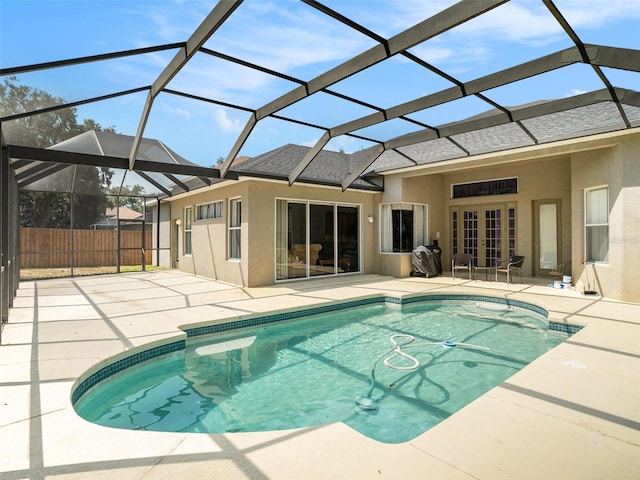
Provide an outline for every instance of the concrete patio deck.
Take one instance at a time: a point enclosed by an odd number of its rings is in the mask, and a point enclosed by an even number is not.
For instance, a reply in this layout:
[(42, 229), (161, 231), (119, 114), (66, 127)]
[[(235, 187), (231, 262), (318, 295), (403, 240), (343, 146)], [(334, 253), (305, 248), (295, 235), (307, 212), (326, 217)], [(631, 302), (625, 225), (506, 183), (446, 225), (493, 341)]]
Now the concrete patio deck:
[[(336, 277), (257, 288), (241, 288), (174, 271), (155, 272), (22, 282), (0, 345), (0, 476), (1, 480), (58, 478), (103, 479), (219, 478), (224, 479), (506, 479), (640, 479), (640, 305), (583, 296), (573, 291), (552, 289), (544, 285), (514, 284), (456, 279), (446, 277), (397, 279), (373, 275)], [(379, 293), (400, 296), (420, 292), (484, 294), (532, 302), (547, 309), (553, 321), (587, 326), (574, 336), (451, 417), (410, 442), (396, 445), (383, 444), (365, 437), (341, 423), (288, 431), (222, 434), (167, 433), (111, 429), (89, 423), (76, 415), (70, 399), (72, 385), (86, 370), (105, 359), (141, 345), (176, 336), (180, 325), (321, 303)]]

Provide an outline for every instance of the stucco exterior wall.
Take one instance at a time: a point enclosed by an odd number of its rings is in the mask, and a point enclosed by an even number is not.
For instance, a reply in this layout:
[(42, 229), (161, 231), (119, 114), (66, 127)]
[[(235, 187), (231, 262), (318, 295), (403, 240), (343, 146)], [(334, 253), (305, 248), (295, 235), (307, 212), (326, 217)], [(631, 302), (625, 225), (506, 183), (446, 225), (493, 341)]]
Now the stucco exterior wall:
[(445, 209), (445, 191), (444, 176), (440, 174), (435, 174), (424, 177), (412, 177), (404, 179), (404, 197), (405, 201), (410, 203), (429, 204), (428, 233), (428, 237), (430, 242), (435, 239), (442, 240), (446, 225), (444, 218), (440, 213)]
[[(572, 226), (575, 233), (572, 245), (574, 274), (577, 278), (577, 287), (580, 291), (588, 284), (602, 295), (627, 301), (640, 302), (640, 273), (638, 267), (640, 259), (640, 138), (636, 136), (611, 147), (572, 154), (572, 197), (573, 207)], [(584, 213), (584, 189), (605, 185), (609, 186), (609, 262), (589, 265), (587, 274), (583, 262), (585, 254)]]
[(636, 136), (632, 141), (622, 144), (619, 149), (622, 159), (623, 176), (622, 189), (618, 197), (622, 208), (620, 222), (622, 234), (620, 238), (621, 260), (621, 265), (624, 269), (623, 280), (618, 298), (633, 302), (640, 302), (640, 136)]
[[(427, 233), (430, 244), (435, 238), (442, 243), (445, 227), (444, 218), (441, 213), (444, 207), (444, 180), (442, 175), (437, 174), (415, 177), (409, 177), (405, 178), (400, 175), (392, 175), (385, 178), (385, 191), (381, 196), (381, 203), (395, 203), (399, 202), (428, 205), (428, 218)], [(405, 277), (410, 275), (411, 269), (411, 253), (381, 253), (382, 269), (380, 273), (397, 277)]]
[[(282, 199), (342, 204), (360, 206), (360, 225), (361, 273), (378, 273), (380, 266), (377, 227), (378, 223), (377, 212), (379, 193), (362, 192), (349, 190), (344, 192), (337, 188), (327, 187), (317, 187), (295, 184), (291, 187), (281, 182), (269, 182), (254, 180), (243, 182), (248, 184), (248, 193), (246, 211), (248, 216), (247, 235), (250, 267), (247, 286), (269, 285), (275, 283), (275, 217), (276, 199)], [(375, 218), (373, 224), (366, 221), (369, 214)]]
[[(231, 283), (250, 287), (275, 284), (275, 207), (277, 198), (293, 200), (333, 203), (361, 206), (361, 273), (378, 273), (380, 266), (376, 216), (379, 193), (352, 191), (343, 192), (338, 188), (295, 185), (291, 187), (282, 182), (248, 179), (211, 188), (205, 188), (172, 201), (171, 220), (172, 225), (179, 217), (183, 223), (180, 227), (180, 250), (178, 268), (183, 271)], [(241, 260), (228, 259), (228, 201), (233, 198), (240, 198), (242, 202)], [(224, 218), (200, 221), (195, 221), (196, 205), (224, 201)], [(193, 206), (192, 245), (192, 255), (184, 255), (184, 208)], [(367, 215), (374, 215), (374, 224), (367, 221)]]
[[(442, 250), (442, 260), (445, 271), (450, 264), (452, 247), (450, 217), (451, 206), (505, 204), (512, 203), (517, 206), (516, 252), (527, 257), (523, 269), (523, 275), (532, 275), (533, 243), (533, 200), (559, 199), (561, 211), (561, 231), (562, 247), (560, 259), (571, 260), (571, 163), (568, 155), (539, 160), (469, 169), (460, 169), (452, 172), (429, 174), (402, 179), (400, 174), (385, 179), (385, 186), (390, 184), (394, 186), (393, 191), (385, 192), (381, 201), (402, 201), (412, 203), (424, 203), (429, 205), (429, 237), (431, 241), (440, 235), (439, 244)], [(499, 195), (455, 199), (451, 199), (451, 184), (466, 183), (509, 177), (519, 177), (519, 194)], [(398, 276), (407, 276), (410, 271), (410, 254), (390, 254), (385, 256), (383, 273)]]
[[(584, 256), (584, 189), (604, 185), (609, 187), (610, 204), (609, 235), (609, 263), (590, 266), (591, 286), (605, 296), (640, 303), (640, 132), (607, 133), (581, 141), (572, 140), (489, 155), (481, 155), (469, 160), (431, 165), (386, 175), (384, 193), (342, 191), (338, 188), (305, 185), (257, 179), (247, 179), (197, 191), (171, 200), (170, 232), (175, 233), (175, 220), (183, 218), (184, 207), (195, 205), (224, 200), (224, 218), (194, 223), (192, 237), (193, 255), (179, 255), (179, 268), (184, 271), (240, 285), (251, 286), (275, 284), (275, 203), (277, 198), (293, 200), (334, 203), (360, 206), (361, 258), (361, 273), (377, 273), (402, 277), (409, 276), (411, 269), (411, 254), (380, 254), (380, 203), (402, 202), (428, 205), (428, 241), (438, 238), (443, 254), (443, 265), (447, 271), (451, 258), (450, 210), (455, 206), (505, 204), (514, 205), (517, 211), (517, 253), (528, 257), (522, 269), (525, 276), (533, 275), (534, 229), (534, 200), (558, 200), (560, 204), (561, 262), (571, 261), (573, 281), (580, 292), (585, 285)], [(515, 177), (519, 179), (518, 194), (486, 196), (460, 199), (451, 199), (451, 184)], [(228, 238), (228, 198), (242, 198), (242, 260), (227, 260)], [(366, 221), (371, 214), (373, 223)]]
[[(173, 223), (179, 218), (183, 222), (179, 229), (180, 233), (180, 247), (178, 268), (186, 272), (239, 285), (244, 285), (243, 281), (247, 278), (246, 261), (227, 260), (228, 242), (228, 232), (227, 228), (228, 212), (228, 199), (241, 197), (243, 201), (242, 210), (242, 223), (243, 233), (247, 229), (248, 217), (246, 213), (244, 202), (247, 197), (248, 185), (243, 182), (229, 182), (226, 186), (215, 188), (205, 188), (197, 190), (195, 194), (186, 196), (173, 201), (171, 214)], [(224, 204), (223, 218), (200, 221), (195, 221), (196, 215), (196, 206), (222, 200)], [(192, 255), (184, 255), (184, 211), (186, 207), (193, 207), (192, 240)], [(248, 248), (248, 241), (247, 236), (243, 234), (241, 246), (243, 260)]]
[[(537, 161), (532, 161), (475, 169), (464, 172), (455, 172), (444, 176), (445, 190), (444, 208), (442, 212), (446, 217), (445, 221), (447, 236), (447, 262), (451, 262), (451, 226), (449, 220), (449, 208), (453, 206), (504, 204), (514, 203), (516, 207), (516, 254), (527, 257), (522, 269), (524, 275), (532, 275), (533, 265), (534, 233), (534, 220), (533, 201), (559, 199), (561, 211), (561, 242), (560, 262), (570, 259), (571, 245), (571, 229), (569, 220), (571, 216), (571, 165), (568, 156), (559, 156), (554, 158)], [(451, 184), (474, 182), (486, 180), (510, 177), (518, 177), (518, 193), (514, 194), (455, 199), (451, 199)], [(508, 254), (502, 254), (505, 259)]]

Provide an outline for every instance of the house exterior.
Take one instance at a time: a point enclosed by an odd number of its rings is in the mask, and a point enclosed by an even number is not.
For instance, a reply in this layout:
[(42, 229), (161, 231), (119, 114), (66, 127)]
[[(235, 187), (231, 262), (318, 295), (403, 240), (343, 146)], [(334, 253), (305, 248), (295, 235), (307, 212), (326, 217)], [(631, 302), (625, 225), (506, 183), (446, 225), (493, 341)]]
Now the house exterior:
[[(239, 176), (238, 180), (223, 181), (163, 200), (160, 205), (160, 238), (170, 238), (170, 246), (161, 245), (160, 260), (161, 265), (239, 285), (250, 286), (269, 285), (279, 281), (315, 277), (319, 275), (334, 275), (376, 272), (381, 270), (377, 244), (371, 241), (376, 238), (375, 223), (368, 223), (367, 216), (377, 216), (381, 186), (360, 180), (358, 187), (342, 192), (339, 187), (329, 184), (331, 171), (337, 180), (342, 173), (326, 165), (348, 160), (348, 155), (326, 151), (317, 163), (323, 171), (325, 185), (299, 183), (289, 187), (287, 181), (276, 177), (283, 174), (309, 150), (305, 147), (287, 145), (275, 151), (243, 162), (235, 171)], [(269, 179), (262, 169), (270, 168)], [(280, 174), (271, 162), (280, 166)], [(157, 204), (154, 213), (157, 219)]]
[(385, 274), (403, 278), (411, 274), (411, 251), (417, 246), (438, 240), (446, 271), (454, 253), (473, 253), (475, 266), (491, 266), (515, 253), (526, 256), (522, 275), (549, 277), (558, 264), (564, 265), (578, 291), (594, 289), (604, 296), (632, 302), (640, 302), (640, 127), (565, 139), (555, 130), (558, 139), (539, 144), (475, 153), (462, 157), (429, 159), (436, 149), (427, 143), (412, 145), (412, 157), (425, 161), (398, 163), (392, 155), (382, 156), (351, 187), (343, 191), (339, 181), (366, 152), (350, 154), (322, 151), (296, 183), (290, 187), (286, 177), (309, 150), (290, 144), (232, 167), (237, 180), (226, 180), (166, 199), (154, 206), (154, 239), (170, 238), (170, 244), (154, 245), (158, 264), (226, 282), (251, 287), (329, 275)]

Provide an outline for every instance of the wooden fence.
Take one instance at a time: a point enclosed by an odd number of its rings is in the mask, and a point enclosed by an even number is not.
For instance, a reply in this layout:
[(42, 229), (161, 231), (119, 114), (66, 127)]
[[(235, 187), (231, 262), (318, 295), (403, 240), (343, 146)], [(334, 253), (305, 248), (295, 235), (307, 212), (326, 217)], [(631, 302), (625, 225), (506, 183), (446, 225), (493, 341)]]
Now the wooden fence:
[[(73, 230), (73, 264), (72, 255), (71, 230), (21, 227), (20, 232), (20, 265), (21, 269), (34, 268), (63, 268), (71, 266), (78, 267), (94, 267), (115, 266), (117, 262), (117, 239), (118, 231), (112, 230)], [(140, 265), (142, 261), (142, 231), (120, 230), (120, 265)], [(152, 233), (149, 228), (145, 233), (145, 264), (150, 265), (152, 261)]]

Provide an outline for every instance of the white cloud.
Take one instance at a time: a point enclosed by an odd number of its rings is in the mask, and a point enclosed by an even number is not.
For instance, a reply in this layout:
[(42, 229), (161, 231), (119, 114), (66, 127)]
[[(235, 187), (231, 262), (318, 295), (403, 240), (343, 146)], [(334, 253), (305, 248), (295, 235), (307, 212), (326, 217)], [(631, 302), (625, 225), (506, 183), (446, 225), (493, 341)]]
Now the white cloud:
[(302, 146), (311, 147), (309, 148), (313, 147), (318, 141), (320, 139), (317, 137), (313, 139), (308, 141), (306, 141), (301, 143)]
[[(494, 38), (531, 45), (545, 45), (556, 41), (561, 38), (569, 38), (547, 8), (540, 2), (534, 2), (530, 0), (522, 0), (508, 2), (458, 27), (457, 31), (486, 39)], [(582, 0), (559, 0), (554, 3), (573, 29), (578, 31), (610, 25), (618, 21), (633, 18), (640, 18), (640, 9), (636, 0), (590, 0), (586, 3)]]
[(587, 91), (586, 90), (578, 89), (571, 89), (569, 93), (565, 94), (565, 98), (566, 98), (587, 93)]
[(529, 44), (546, 44), (557, 40), (563, 33), (561, 26), (556, 22), (542, 3), (524, 2), (516, 3), (510, 2), (494, 9), (460, 26), (455, 30), (475, 37), (480, 36), (486, 39), (498, 39)]
[(190, 111), (182, 108), (176, 107), (172, 107), (165, 103), (161, 101), (160, 106), (163, 112), (170, 115), (180, 117), (187, 120), (191, 119), (192, 115)]
[(435, 39), (432, 41), (414, 47), (411, 51), (419, 57), (427, 62), (437, 66), (446, 64), (448, 73), (467, 71), (470, 61), (477, 63), (490, 60), (492, 55), (490, 51), (482, 45), (478, 44), (455, 45)]
[(279, 90), (273, 90), (280, 84), (271, 76), (231, 63), (205, 56), (199, 56), (190, 61), (169, 84), (168, 88), (237, 105), (256, 108), (275, 96), (296, 86), (289, 83), (284, 90), (281, 85)]
[(213, 112), (213, 118), (216, 124), (223, 132), (228, 133), (238, 133), (243, 129), (243, 124), (238, 120), (229, 118), (226, 112), (223, 108), (216, 108)]
[(190, 1), (187, 8), (180, 2), (164, 2), (154, 3), (152, 8), (143, 3), (136, 6), (123, 3), (122, 14), (132, 16), (137, 19), (137, 28), (130, 31), (135, 37), (134, 42), (144, 45), (157, 45), (159, 39), (163, 42), (175, 42), (186, 41), (195, 29), (215, 6), (215, 2), (198, 2)]
[(333, 151), (342, 151), (346, 153), (352, 153), (358, 150), (363, 147), (361, 140), (353, 138), (348, 136), (342, 135), (343, 136), (336, 137), (330, 140), (330, 141), (325, 147), (325, 149)]
[(588, 5), (582, 0), (557, 0), (557, 5), (560, 10), (568, 21), (576, 28), (596, 28), (622, 20), (640, 19), (640, 11), (637, 0), (589, 0)]
[(342, 2), (338, 10), (348, 16), (355, 17), (355, 20), (380, 35), (388, 39), (414, 25), (455, 4), (459, 0), (386, 0), (375, 2), (368, 1), (350, 2)]
[(423, 44), (416, 47), (411, 51), (430, 64), (439, 64), (453, 58), (456, 54), (454, 49), (442, 46), (434, 46), (430, 44)]
[[(420, 57), (455, 76), (464, 76), (469, 70), (477, 76), (484, 71), (484, 66), (496, 61), (502, 66), (519, 63), (574, 45), (569, 37), (542, 2), (530, 0), (513, 0), (411, 49)], [(610, 38), (615, 35), (617, 22), (640, 16), (637, 0), (589, 0), (588, 8), (583, 0), (555, 0), (556, 6), (585, 43), (589, 43), (594, 29), (600, 29), (597, 33), (602, 37), (603, 31), (608, 30), (605, 35)], [(413, 23), (420, 19), (419, 6), (409, 3), (404, 10), (416, 12)], [(448, 5), (439, 4), (438, 8), (442, 9)]]
[(278, 71), (288, 72), (296, 68), (327, 62), (339, 62), (369, 48), (373, 43), (351, 29), (304, 5), (290, 2), (278, 2), (270, 3), (262, 2), (258, 4), (251, 3), (240, 7), (234, 13), (225, 28), (213, 35), (207, 46)]

